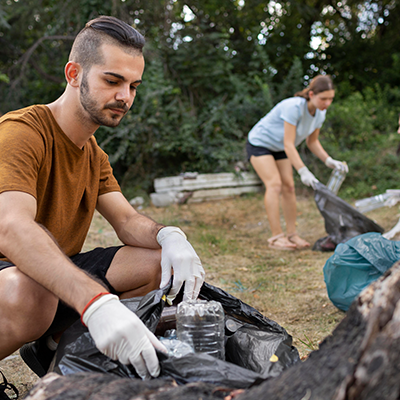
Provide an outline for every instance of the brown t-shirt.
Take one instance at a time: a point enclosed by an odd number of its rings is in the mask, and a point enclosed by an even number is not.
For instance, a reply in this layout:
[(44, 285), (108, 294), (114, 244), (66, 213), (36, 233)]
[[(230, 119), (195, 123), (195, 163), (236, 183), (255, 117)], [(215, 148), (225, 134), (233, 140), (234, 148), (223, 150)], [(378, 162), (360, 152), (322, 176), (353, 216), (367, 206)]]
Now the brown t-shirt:
[[(20, 191), (33, 195), (37, 201), (37, 214), (35, 220), (49, 230), (66, 255), (71, 256), (80, 252), (88, 232), (99, 195), (121, 190), (114, 176), (106, 154), (97, 144), (93, 136), (82, 149), (78, 148), (65, 134), (58, 125), (49, 108), (43, 105), (36, 105), (8, 113), (0, 118), (0, 193), (7, 191)], [(1, 253), (0, 259), (7, 260)]]

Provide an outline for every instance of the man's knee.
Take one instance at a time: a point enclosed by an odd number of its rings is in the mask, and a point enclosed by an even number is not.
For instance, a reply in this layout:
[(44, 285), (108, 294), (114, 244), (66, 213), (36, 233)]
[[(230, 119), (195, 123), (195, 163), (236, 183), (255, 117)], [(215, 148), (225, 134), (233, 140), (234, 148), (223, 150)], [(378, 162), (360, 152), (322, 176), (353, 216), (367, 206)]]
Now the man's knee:
[(53, 294), (24, 274), (19, 271), (14, 267), (10, 267), (0, 272), (0, 312), (2, 323), (2, 331), (6, 330), (10, 335), (14, 335), (16, 340), (25, 341), (34, 340), (43, 334), (50, 325), (53, 319), (57, 308), (58, 300)]

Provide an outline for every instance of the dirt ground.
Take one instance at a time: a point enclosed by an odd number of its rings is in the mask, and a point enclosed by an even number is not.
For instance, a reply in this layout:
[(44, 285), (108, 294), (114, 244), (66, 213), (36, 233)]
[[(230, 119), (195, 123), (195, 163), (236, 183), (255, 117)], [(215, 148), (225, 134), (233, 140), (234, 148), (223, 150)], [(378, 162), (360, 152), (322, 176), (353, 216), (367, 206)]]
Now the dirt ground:
[[(197, 204), (175, 205), (165, 208), (147, 206), (139, 211), (163, 224), (180, 226), (186, 233), (189, 240), (199, 255), (206, 271), (206, 281), (223, 289), (259, 310), (266, 316), (282, 325), (293, 337), (293, 342), (303, 359), (307, 357), (309, 352), (317, 348), (322, 339), (329, 335), (345, 314), (334, 307), (328, 298), (323, 277), (323, 266), (332, 253), (325, 253), (309, 250), (291, 252), (268, 249), (267, 242), (270, 232), (260, 193), (236, 198)], [(304, 195), (298, 198), (298, 233), (312, 244), (318, 239), (326, 235), (323, 220), (312, 197)], [(38, 379), (22, 361), (17, 352), (0, 362), (0, 368), (5, 374), (8, 380), (16, 385), (23, 397)], [(112, 229), (100, 215), (96, 214), (83, 250), (88, 250), (98, 246), (114, 245), (119, 243)], [(399, 207), (390, 208), (386, 207), (366, 214), (369, 218), (373, 219), (387, 231), (395, 225), (399, 218)]]

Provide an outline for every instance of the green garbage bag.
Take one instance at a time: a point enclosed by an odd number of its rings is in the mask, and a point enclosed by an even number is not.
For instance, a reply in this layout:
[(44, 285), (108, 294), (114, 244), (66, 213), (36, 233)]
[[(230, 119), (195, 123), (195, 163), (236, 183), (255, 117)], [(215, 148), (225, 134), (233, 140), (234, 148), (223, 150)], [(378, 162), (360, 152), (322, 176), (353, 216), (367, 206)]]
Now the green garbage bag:
[(364, 288), (384, 274), (396, 261), (400, 260), (400, 241), (391, 241), (383, 237), (380, 233), (371, 232), (354, 237), (344, 243), (339, 244), (336, 248), (333, 255), (327, 260), (323, 269), (324, 278), (329, 298), (336, 307), (346, 312), (353, 301)]

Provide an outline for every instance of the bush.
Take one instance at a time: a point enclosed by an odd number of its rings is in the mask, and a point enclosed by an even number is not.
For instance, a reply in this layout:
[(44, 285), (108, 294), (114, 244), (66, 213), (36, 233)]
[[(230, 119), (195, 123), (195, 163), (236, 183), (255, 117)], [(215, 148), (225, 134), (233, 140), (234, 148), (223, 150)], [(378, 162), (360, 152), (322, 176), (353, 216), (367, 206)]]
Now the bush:
[(100, 128), (96, 134), (97, 140), (109, 155), (116, 175), (123, 186), (135, 186), (150, 191), (154, 178), (177, 174), (187, 171), (196, 171), (202, 173), (220, 172), (233, 170), (234, 163), (245, 160), (245, 143), (248, 132), (255, 123), (272, 107), (272, 103), (268, 84), (260, 80), (256, 75), (245, 80), (241, 79), (233, 74), (229, 77), (230, 81), (231, 93), (216, 96), (200, 107), (193, 107), (187, 97), (183, 96), (179, 87), (174, 86), (173, 82), (165, 78), (160, 60), (154, 60), (147, 64), (144, 83), (139, 87), (137, 99), (132, 110), (123, 120), (118, 129)]
[[(366, 88), (363, 93), (356, 92), (347, 97), (334, 102), (327, 112), (327, 118), (321, 132), (321, 143), (327, 151), (333, 158), (347, 161), (349, 168), (349, 172), (340, 192), (340, 196), (349, 199), (361, 198), (384, 192), (388, 189), (394, 189), (399, 187), (397, 176), (399, 160), (396, 153), (400, 138), (396, 133), (398, 124), (399, 96), (399, 88), (387, 88), (381, 89), (378, 85), (373, 88)], [(323, 183), (327, 182), (331, 172), (308, 151), (303, 144), (300, 150), (304, 159), (310, 168)]]

